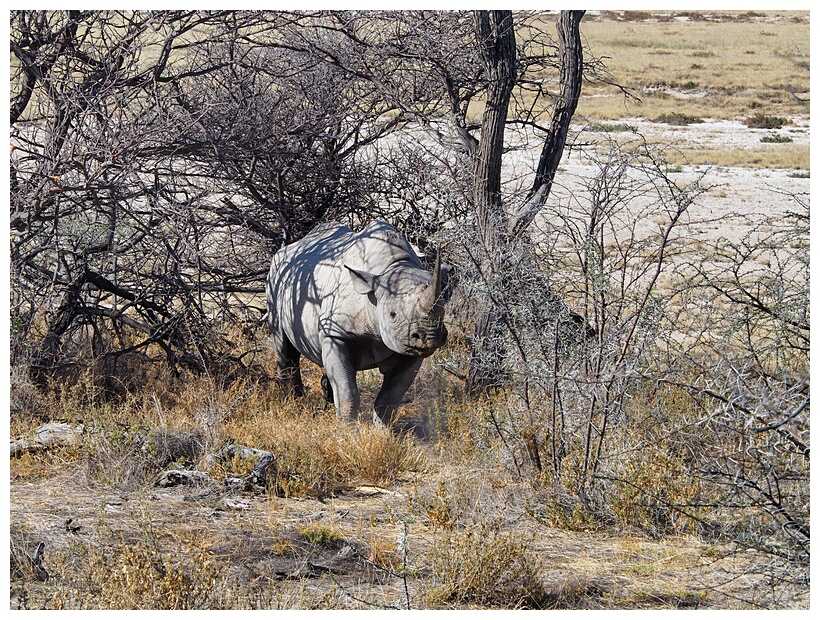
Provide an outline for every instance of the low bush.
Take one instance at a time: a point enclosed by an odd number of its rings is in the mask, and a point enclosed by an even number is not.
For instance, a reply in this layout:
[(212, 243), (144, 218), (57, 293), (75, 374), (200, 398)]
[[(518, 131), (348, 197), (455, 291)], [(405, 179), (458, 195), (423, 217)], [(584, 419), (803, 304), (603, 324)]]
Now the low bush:
[(435, 543), (430, 553), (430, 561), (433, 574), (433, 587), (427, 592), (426, 601), (432, 607), (471, 604), (507, 609), (530, 608), (541, 608), (545, 606), (547, 593), (540, 576), (541, 568), (534, 554), (529, 550), (527, 542), (513, 532), (500, 532), (484, 523), (465, 533), (452, 532)]
[(636, 133), (637, 131), (635, 126), (624, 123), (591, 123), (587, 125), (586, 130), (591, 132), (612, 133), (625, 132)]
[(778, 134), (771, 134), (760, 138), (760, 142), (765, 143), (777, 144), (784, 143), (789, 143), (794, 141), (790, 136)]
[(744, 120), (744, 124), (749, 128), (764, 129), (779, 129), (788, 124), (788, 119), (781, 117), (768, 115), (761, 113), (757, 113), (754, 115)]
[(665, 113), (654, 119), (654, 122), (668, 124), (668, 125), (683, 126), (698, 123), (702, 123), (704, 119), (679, 112), (672, 112), (670, 113)]
[(344, 536), (332, 526), (316, 522), (312, 522), (298, 528), (299, 534), (312, 544), (322, 546), (332, 546), (344, 540)]

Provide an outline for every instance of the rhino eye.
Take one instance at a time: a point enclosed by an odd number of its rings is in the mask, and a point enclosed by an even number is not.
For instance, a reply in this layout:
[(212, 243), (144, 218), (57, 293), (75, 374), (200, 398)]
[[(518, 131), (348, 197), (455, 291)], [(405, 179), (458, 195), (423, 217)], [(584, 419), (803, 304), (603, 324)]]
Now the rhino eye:
[(395, 311), (391, 311), (389, 314), (390, 318), (394, 320), (395, 319), (396, 319), (397, 314)]

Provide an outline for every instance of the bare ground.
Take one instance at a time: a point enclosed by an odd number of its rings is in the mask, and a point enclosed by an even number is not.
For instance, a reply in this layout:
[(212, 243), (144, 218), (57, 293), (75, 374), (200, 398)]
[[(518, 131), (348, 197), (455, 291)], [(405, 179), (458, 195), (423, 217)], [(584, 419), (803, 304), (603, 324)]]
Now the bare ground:
[[(739, 239), (744, 231), (760, 222), (763, 217), (780, 215), (798, 208), (788, 194), (809, 196), (810, 178), (787, 168), (749, 168), (706, 163), (692, 166), (678, 166), (669, 175), (680, 186), (697, 180), (708, 189), (689, 209), (680, 229), (688, 237), (703, 242), (725, 239)], [(773, 134), (771, 130), (750, 128), (738, 120), (724, 121), (706, 119), (702, 122), (681, 126), (675, 126), (638, 119), (623, 119), (614, 124), (625, 124), (635, 129), (635, 136), (640, 136), (649, 143), (680, 151), (695, 150), (713, 151), (750, 150), (762, 147), (777, 149), (779, 144), (761, 144), (761, 138)], [(596, 174), (597, 168), (580, 148), (566, 155), (562, 161), (550, 201), (554, 203), (576, 199), (584, 200), (583, 182)], [(809, 147), (810, 141), (810, 126), (808, 117), (790, 118), (791, 124), (776, 132), (790, 137), (793, 145)], [(512, 178), (512, 168), (523, 170), (534, 169), (538, 153), (537, 149), (528, 148), (510, 155), (504, 162), (511, 167), (505, 173)], [(623, 142), (631, 140), (633, 134), (604, 134), (586, 131), (580, 140), (588, 146), (595, 142), (603, 144), (611, 139)], [(638, 232), (646, 234), (658, 228), (657, 222), (647, 218)]]
[[(233, 607), (426, 608), (431, 602), (429, 593), (437, 581), (429, 562), (432, 547), (451, 537), (470, 537), (469, 526), (454, 530), (433, 523), (414, 507), (414, 499), (424, 496), (431, 482), (409, 480), (393, 489), (359, 487), (326, 499), (283, 499), (243, 493), (206, 493), (206, 489), (182, 487), (119, 494), (89, 487), (68, 471), (57, 477), (11, 485), (11, 527), (31, 555), (37, 542), (45, 542), (43, 566), (50, 576), (44, 581), (18, 577), (11, 582), (11, 608), (63, 605), (70, 608), (94, 606), (80, 579), (71, 584), (63, 558), (81, 545), (101, 548), (145, 542), (147, 531), (167, 561), (194, 538), (206, 541), (211, 558), (227, 571), (222, 575), (238, 592), (210, 598), (210, 604)], [(652, 540), (639, 536), (561, 530), (545, 526), (527, 511), (526, 503), (513, 502), (496, 514), (498, 530), (527, 539), (529, 552), (540, 568), (546, 603), (569, 608), (723, 608), (747, 605), (732, 599), (734, 594), (748, 601), (750, 593), (738, 566), (753, 559), (735, 555), (722, 560), (723, 550), (692, 537)], [(342, 534), (340, 541), (312, 543), (299, 534), (299, 527), (316, 522)], [(494, 491), (510, 497), (526, 497), (530, 492), (512, 485)], [(492, 484), (493, 473), (470, 471), (462, 474), (487, 477), (486, 485)], [(473, 607), (468, 600), (454, 606)], [(476, 537), (475, 545), (487, 542)]]

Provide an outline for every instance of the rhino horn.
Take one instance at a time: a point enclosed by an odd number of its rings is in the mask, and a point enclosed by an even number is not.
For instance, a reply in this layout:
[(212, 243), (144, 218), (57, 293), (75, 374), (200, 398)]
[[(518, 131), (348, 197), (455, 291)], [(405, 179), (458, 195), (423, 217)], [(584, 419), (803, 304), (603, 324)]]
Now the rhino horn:
[(440, 301), (442, 286), (441, 266), (440, 251), (437, 251), (432, 283), (427, 288), (424, 292), (420, 301), (422, 307), (432, 313), (440, 312), (442, 308)]

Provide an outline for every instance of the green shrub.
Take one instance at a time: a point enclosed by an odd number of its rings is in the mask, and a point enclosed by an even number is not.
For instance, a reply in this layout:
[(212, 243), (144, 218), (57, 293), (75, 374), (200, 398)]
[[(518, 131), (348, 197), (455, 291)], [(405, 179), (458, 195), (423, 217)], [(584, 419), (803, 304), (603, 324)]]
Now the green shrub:
[(343, 535), (333, 527), (315, 522), (311, 522), (299, 528), (299, 533), (312, 544), (323, 546), (331, 546), (343, 540)]
[(628, 132), (637, 133), (637, 129), (635, 126), (624, 123), (590, 123), (587, 127), (587, 131), (605, 133)]
[(765, 143), (779, 144), (780, 143), (788, 143), (793, 142), (793, 139), (789, 136), (777, 134), (772, 134), (765, 136), (761, 137), (760, 142)]

